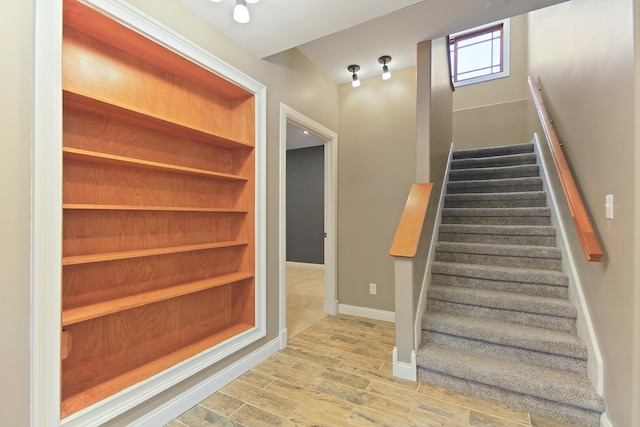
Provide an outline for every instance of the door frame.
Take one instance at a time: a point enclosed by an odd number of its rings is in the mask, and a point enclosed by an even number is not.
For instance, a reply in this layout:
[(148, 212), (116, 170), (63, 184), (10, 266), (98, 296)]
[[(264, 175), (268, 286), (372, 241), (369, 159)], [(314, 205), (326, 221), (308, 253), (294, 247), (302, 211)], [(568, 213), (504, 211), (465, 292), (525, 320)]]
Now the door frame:
[(324, 146), (324, 228), (326, 235), (324, 242), (324, 293), (323, 310), (326, 314), (335, 315), (338, 311), (337, 288), (337, 162), (337, 134), (319, 123), (281, 102), (280, 108), (279, 131), (280, 135), (279, 202), (280, 213), (279, 218), (279, 273), (280, 297), (279, 301), (280, 319), (280, 349), (285, 348), (287, 344), (286, 311), (286, 181), (287, 122), (290, 122), (317, 135), (325, 141)]

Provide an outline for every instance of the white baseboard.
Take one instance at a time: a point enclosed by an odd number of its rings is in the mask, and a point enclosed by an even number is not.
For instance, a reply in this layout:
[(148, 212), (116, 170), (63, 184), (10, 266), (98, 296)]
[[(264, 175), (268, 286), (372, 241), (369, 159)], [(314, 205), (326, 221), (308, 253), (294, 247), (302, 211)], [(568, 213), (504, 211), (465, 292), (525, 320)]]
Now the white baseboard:
[(403, 362), (399, 362), (397, 355), (397, 347), (394, 346), (393, 353), (393, 376), (411, 381), (417, 381), (417, 367), (416, 354), (414, 350), (412, 350), (411, 355), (411, 363)]
[(608, 418), (606, 413), (604, 413), (601, 415), (600, 422), (600, 427), (613, 427), (613, 425), (609, 419)]
[(154, 425), (165, 425), (185, 412), (232, 381), (275, 353), (280, 350), (280, 338), (276, 338), (255, 351), (232, 364), (206, 380), (161, 405), (157, 409), (146, 414), (129, 425), (139, 427)]
[(391, 322), (395, 323), (395, 312), (388, 311), (370, 308), (366, 307), (354, 306), (343, 304), (339, 304), (338, 309), (338, 313), (344, 314), (377, 320)]
[(286, 266), (297, 267), (309, 268), (316, 269), (324, 269), (325, 265), (323, 264), (307, 263), (288, 261), (285, 262)]
[(288, 330), (289, 329), (285, 328), (284, 329), (280, 331), (280, 335), (279, 339), (280, 345), (279, 349), (282, 350), (286, 348), (287, 347), (288, 339)]

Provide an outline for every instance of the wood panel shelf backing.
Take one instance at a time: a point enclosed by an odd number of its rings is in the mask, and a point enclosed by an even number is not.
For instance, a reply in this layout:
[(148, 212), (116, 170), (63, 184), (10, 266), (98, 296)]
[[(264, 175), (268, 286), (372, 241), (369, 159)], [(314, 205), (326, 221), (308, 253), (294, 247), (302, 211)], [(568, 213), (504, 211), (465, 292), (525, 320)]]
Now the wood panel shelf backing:
[(63, 213), (62, 305), (63, 349), (61, 356), (62, 418), (72, 414), (255, 327), (255, 102), (254, 95), (74, 0), (64, 0), (63, 65)]

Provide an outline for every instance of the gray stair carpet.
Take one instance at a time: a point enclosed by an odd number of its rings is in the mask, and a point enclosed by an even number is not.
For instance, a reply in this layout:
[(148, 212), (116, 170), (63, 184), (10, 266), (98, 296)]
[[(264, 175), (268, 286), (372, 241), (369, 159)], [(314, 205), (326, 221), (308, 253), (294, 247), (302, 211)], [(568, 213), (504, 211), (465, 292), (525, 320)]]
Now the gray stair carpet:
[(587, 348), (576, 332), (577, 310), (568, 299), (569, 278), (561, 269), (562, 253), (556, 242), (556, 232), (543, 188), (533, 143), (453, 152), (434, 263), (431, 267), (431, 281), (427, 295), (427, 310), (422, 320), (423, 343), (417, 354), (418, 380), (579, 426), (600, 426), (600, 414), (605, 410), (604, 400), (596, 393), (587, 377)]

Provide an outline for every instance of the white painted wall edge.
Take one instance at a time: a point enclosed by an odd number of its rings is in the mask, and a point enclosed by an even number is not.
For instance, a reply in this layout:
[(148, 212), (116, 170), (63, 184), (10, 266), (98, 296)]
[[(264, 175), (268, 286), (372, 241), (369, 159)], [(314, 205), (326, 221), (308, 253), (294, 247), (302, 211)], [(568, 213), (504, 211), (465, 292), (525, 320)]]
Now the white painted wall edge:
[(549, 170), (551, 166), (547, 164), (541, 150), (541, 143), (539, 134), (534, 132), (534, 144), (544, 177), (544, 186), (553, 207), (552, 212), (552, 218), (556, 224), (560, 233), (559, 237), (564, 242), (559, 246), (563, 254), (562, 263), (570, 277), (569, 298), (576, 307), (578, 316), (577, 323), (578, 334), (588, 347), (587, 375), (599, 395), (603, 395), (604, 391), (603, 368), (603, 363), (592, 321), (588, 309), (575, 261), (575, 255), (568, 244), (568, 227), (572, 227), (573, 223), (568, 224), (557, 214), (558, 208), (558, 197), (553, 189), (549, 184)]
[(258, 349), (244, 357), (197, 385), (170, 400), (155, 410), (148, 413), (129, 425), (132, 427), (143, 427), (153, 425), (165, 425), (185, 412), (258, 364), (280, 350), (280, 339), (276, 338)]
[(397, 347), (394, 347), (392, 354), (393, 358), (393, 376), (411, 381), (417, 381), (417, 369), (416, 352), (414, 351), (411, 352), (411, 363), (401, 362), (398, 361), (397, 352)]
[(341, 314), (351, 315), (370, 319), (391, 322), (395, 323), (395, 312), (370, 308), (366, 307), (348, 305), (344, 304), (338, 304), (338, 312)]
[(416, 350), (420, 347), (422, 339), (422, 328), (421, 323), (423, 314), (426, 312), (427, 298), (427, 293), (430, 282), (431, 272), (431, 267), (435, 257), (435, 249), (438, 239), (438, 231), (442, 218), (442, 209), (444, 205), (444, 198), (446, 195), (446, 188), (454, 150), (454, 142), (452, 142), (450, 147), (449, 158), (444, 174), (442, 188), (438, 202), (436, 222), (434, 226), (427, 259), (427, 266), (423, 280), (422, 288), (420, 292), (417, 307), (414, 329), (414, 339)]

